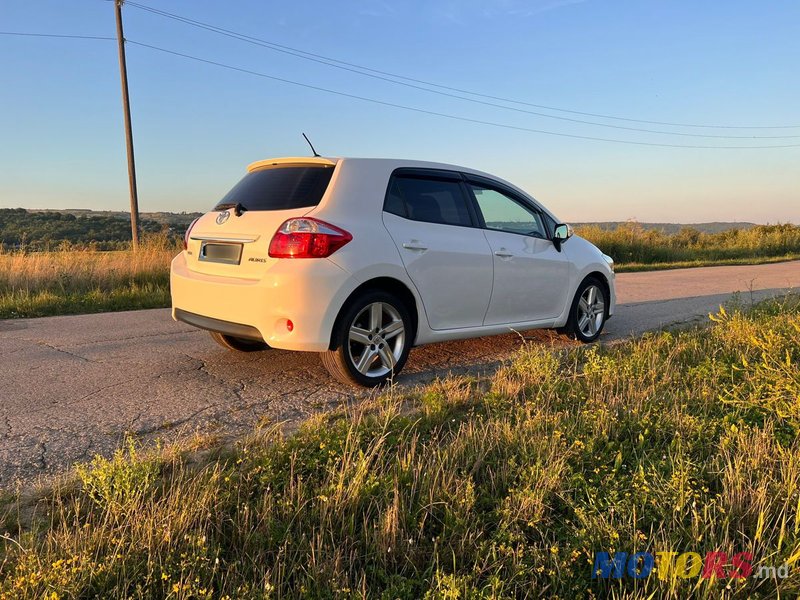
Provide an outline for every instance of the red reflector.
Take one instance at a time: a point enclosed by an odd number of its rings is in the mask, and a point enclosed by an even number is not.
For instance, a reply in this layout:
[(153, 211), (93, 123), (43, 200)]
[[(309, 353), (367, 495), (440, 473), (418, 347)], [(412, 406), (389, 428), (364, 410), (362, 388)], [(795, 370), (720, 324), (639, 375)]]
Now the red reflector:
[(287, 320), (286, 325), (286, 327), (289, 332), (293, 331), (293, 323), (291, 320)]
[(270, 243), (269, 250), (269, 256), (275, 258), (325, 258), (352, 240), (352, 236), (349, 232), (328, 223), (312, 218), (294, 218), (285, 221), (275, 233)]

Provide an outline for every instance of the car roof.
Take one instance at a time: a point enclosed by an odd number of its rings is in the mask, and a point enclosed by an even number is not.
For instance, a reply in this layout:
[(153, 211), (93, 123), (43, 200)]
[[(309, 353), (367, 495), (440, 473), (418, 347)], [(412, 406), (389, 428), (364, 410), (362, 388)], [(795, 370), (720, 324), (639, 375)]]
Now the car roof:
[(286, 157), (270, 158), (254, 162), (248, 165), (248, 172), (272, 166), (285, 165), (311, 165), (334, 166), (343, 161), (350, 163), (359, 163), (360, 167), (369, 168), (369, 163), (374, 163), (375, 167), (383, 170), (401, 168), (435, 169), (457, 171), (481, 176), (496, 180), (520, 191), (524, 191), (511, 183), (492, 174), (467, 167), (452, 164), (408, 159), (346, 157)]
[(357, 169), (375, 170), (387, 173), (399, 168), (435, 169), (455, 171), (484, 177), (503, 184), (528, 198), (552, 218), (558, 222), (554, 214), (535, 199), (530, 193), (508, 181), (489, 173), (470, 168), (452, 164), (408, 159), (381, 158), (341, 157), (325, 157), (321, 156), (307, 157), (285, 157), (269, 158), (251, 163), (248, 167), (248, 172), (280, 165), (307, 165), (336, 166), (343, 162)]

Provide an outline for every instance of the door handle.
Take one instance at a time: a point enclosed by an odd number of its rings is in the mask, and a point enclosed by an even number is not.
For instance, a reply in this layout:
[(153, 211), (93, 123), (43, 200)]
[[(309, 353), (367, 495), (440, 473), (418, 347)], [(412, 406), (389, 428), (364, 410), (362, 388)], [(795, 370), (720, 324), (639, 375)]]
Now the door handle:
[(501, 248), (501, 249), (495, 252), (494, 255), (503, 258), (509, 258), (514, 256), (514, 254), (508, 251), (504, 248)]
[(427, 246), (422, 245), (418, 240), (411, 240), (411, 242), (406, 242), (402, 244), (403, 248), (411, 250), (423, 251), (428, 249)]

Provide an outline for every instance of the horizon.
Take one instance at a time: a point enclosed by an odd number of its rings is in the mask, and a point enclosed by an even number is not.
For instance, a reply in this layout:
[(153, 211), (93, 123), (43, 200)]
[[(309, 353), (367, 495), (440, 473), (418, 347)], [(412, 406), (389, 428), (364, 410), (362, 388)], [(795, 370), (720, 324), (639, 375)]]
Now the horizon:
[[(248, 163), (266, 156), (306, 155), (310, 152), (300, 133), (305, 131), (321, 154), (409, 157), (470, 166), (516, 183), (566, 222), (635, 222), (689, 224), (715, 222), (800, 223), (800, 148), (684, 148), (631, 145), (563, 136), (617, 139), (636, 144), (739, 146), (800, 144), (800, 83), (794, 75), (800, 50), (800, 5), (786, 0), (763, 7), (740, 1), (719, 7), (685, 2), (642, 4), (630, 1), (608, 6), (589, 0), (499, 0), (457, 3), (444, 0), (395, 7), (377, 0), (354, 6), (332, 6), (326, 3), (268, 6), (250, 1), (233, 10), (211, 2), (182, 3), (172, 0), (158, 4), (127, 4), (124, 12), (140, 212), (205, 212), (241, 177)], [(129, 211), (116, 42), (0, 35), (4, 92), (0, 99), (0, 207), (67, 210), (80, 203), (90, 210)], [(54, 0), (38, 3), (10, 0), (3, 5), (6, 32), (114, 37), (113, 4), (99, 1), (65, 5)], [(164, 11), (297, 50), (306, 58), (188, 25), (152, 11)], [(338, 63), (336, 68), (309, 57), (310, 53)], [(651, 134), (629, 128), (668, 131), (675, 135)], [(249, 72), (199, 62), (198, 58)], [(358, 65), (359, 75), (344, 64)]]

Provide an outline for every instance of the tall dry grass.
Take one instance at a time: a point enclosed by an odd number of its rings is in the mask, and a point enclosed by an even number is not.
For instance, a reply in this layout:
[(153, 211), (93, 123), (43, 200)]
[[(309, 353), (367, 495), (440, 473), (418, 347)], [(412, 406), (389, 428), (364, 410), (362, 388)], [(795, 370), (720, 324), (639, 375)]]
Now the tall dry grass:
[[(104, 251), (62, 243), (58, 250), (0, 252), (0, 318), (48, 316), (49, 315), (161, 307), (169, 305), (168, 274), (170, 259), (181, 250), (177, 240), (163, 233), (147, 235), (140, 250), (134, 253), (129, 250)], [(749, 230), (732, 230), (714, 234), (706, 234), (686, 228), (675, 234), (667, 234), (630, 223), (609, 231), (595, 226), (581, 227), (578, 232), (614, 258), (619, 271), (642, 270), (711, 264), (761, 263), (800, 257), (800, 227), (792, 225), (759, 226)]]
[(768, 259), (785, 258), (796, 258), (800, 256), (800, 226), (790, 224), (762, 225), (747, 229), (733, 229), (715, 233), (704, 233), (692, 228), (684, 228), (672, 235), (655, 229), (645, 229), (636, 222), (622, 224), (611, 230), (589, 225), (578, 228), (578, 234), (590, 241), (615, 260), (623, 269), (632, 270), (637, 266), (702, 263), (707, 264), (727, 262), (763, 262)]
[(166, 306), (169, 300), (168, 279), (169, 262), (181, 250), (174, 240), (164, 235), (146, 236), (138, 250), (103, 251), (65, 247), (56, 251), (38, 252), (0, 252), (0, 318), (44, 316), (69, 312), (90, 312)]
[[(540, 345), (529, 345), (491, 378), (448, 378), (408, 395), (390, 391), (367, 408), (311, 420), (289, 439), (270, 429), (199, 461), (176, 454), (143, 453), (133, 444), (110, 459), (99, 458), (79, 470), (80, 487), (58, 489), (35, 504), (33, 517), (11, 500), (1, 533), (0, 596), (37, 599), (51, 594), (67, 598), (492, 598), (790, 598), (800, 591), (800, 301), (764, 304), (753, 312), (721, 312), (711, 327), (674, 334), (653, 334), (627, 343), (554, 353)], [(662, 567), (645, 579), (592, 580), (593, 555), (597, 552), (752, 552), (754, 567), (789, 565), (787, 578), (685, 578)]]

